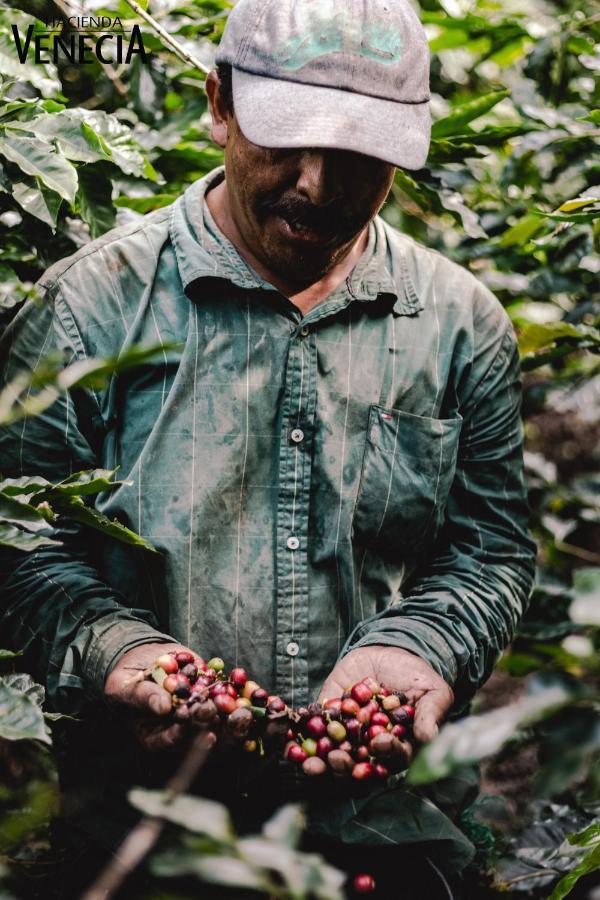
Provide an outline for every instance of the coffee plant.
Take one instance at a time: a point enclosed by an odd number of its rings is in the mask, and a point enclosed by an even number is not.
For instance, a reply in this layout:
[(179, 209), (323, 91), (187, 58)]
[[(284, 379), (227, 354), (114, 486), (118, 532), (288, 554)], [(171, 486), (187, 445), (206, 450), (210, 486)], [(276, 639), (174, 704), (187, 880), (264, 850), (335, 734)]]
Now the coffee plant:
[[(410, 709), (402, 698), (363, 682), (319, 708), (292, 711), (235, 668), (225, 677), (224, 661), (163, 657), (141, 677), (158, 678), (177, 704), (205, 704), (208, 727), (233, 734), (240, 754), (284, 753), (285, 765), (302, 772), (312, 798), (304, 818), (296, 806), (284, 807), (255, 835), (237, 835), (223, 805), (181, 792), (133, 789), (129, 800), (149, 820), (166, 825), (143, 866), (158, 896), (243, 896), (337, 899), (372, 892), (372, 874), (362, 871), (351, 880), (299, 846), (303, 829), (323, 838), (340, 833), (348, 843), (364, 841), (365, 823), (375, 821), (388, 840), (407, 846), (425, 841), (440, 870), (465, 869), (467, 897), (589, 898), (600, 866), (600, 569), (599, 278), (598, 42), (600, 21), (594, 0), (424, 0), (419, 4), (432, 49), (433, 139), (427, 168), (398, 174), (383, 215), (395, 226), (467, 267), (500, 297), (516, 328), (522, 357), (527, 470), (533, 526), (539, 549), (537, 585), (515, 639), (478, 695), (470, 717), (448, 723), (405, 772), (401, 747), (410, 734)], [(36, 295), (35, 282), (48, 266), (104, 232), (172, 202), (186, 186), (221, 162), (221, 151), (210, 143), (203, 81), (231, 6), (224, 0), (151, 0), (150, 4), (86, 0), (79, 9), (61, 0), (0, 0), (0, 328), (5, 326), (25, 300)], [(53, 865), (46, 838), (58, 795), (51, 750), (53, 715), (44, 711), (44, 689), (20, 672), (18, 652), (0, 651), (0, 893), (9, 899), (30, 896), (37, 874)], [(80, 472), (55, 485), (41, 478), (0, 480), (0, 546), (27, 552), (52, 540), (47, 525), (64, 516), (152, 553), (151, 545), (93, 508), (95, 494), (118, 488), (117, 472)], [(51, 18), (65, 41), (73, 34), (65, 19), (80, 13), (118, 17), (128, 34), (136, 24), (149, 57), (105, 64), (91, 52), (87, 65), (19, 60), (17, 49), (41, 36)], [(164, 348), (132, 348), (120, 358), (63, 367), (61, 360), (42, 358), (35, 373), (25, 372), (0, 394), (0, 427), (25, 415), (41, 414), (63, 390), (96, 385)], [(482, 778), (481, 794), (456, 824), (442, 802), (444, 779), (478, 765)], [(313, 787), (325, 779), (338, 784), (336, 798), (319, 803)], [(274, 723), (278, 734), (272, 746), (265, 733)], [(397, 818), (399, 792), (406, 817)]]

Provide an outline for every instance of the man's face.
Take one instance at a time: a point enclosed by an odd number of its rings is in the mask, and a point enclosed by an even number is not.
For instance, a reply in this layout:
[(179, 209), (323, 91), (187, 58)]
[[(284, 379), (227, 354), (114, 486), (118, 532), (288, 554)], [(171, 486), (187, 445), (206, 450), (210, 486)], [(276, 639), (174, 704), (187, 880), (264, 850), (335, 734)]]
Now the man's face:
[(226, 185), (231, 216), (242, 239), (254, 256), (285, 283), (307, 286), (321, 279), (347, 254), (361, 232), (382, 206), (392, 184), (395, 169), (392, 165), (354, 152), (324, 149), (269, 149), (255, 145), (243, 136), (234, 114), (227, 113), (225, 130), (213, 126), (213, 137), (225, 147)]

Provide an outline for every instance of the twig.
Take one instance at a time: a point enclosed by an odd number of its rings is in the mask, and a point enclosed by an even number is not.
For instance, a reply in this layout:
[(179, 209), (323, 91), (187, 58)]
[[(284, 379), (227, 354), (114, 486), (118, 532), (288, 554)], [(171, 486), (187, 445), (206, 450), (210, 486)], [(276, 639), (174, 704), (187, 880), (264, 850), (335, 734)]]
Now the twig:
[(124, 0), (137, 14), (143, 18), (172, 50), (186, 62), (198, 69), (205, 75), (209, 74), (210, 69), (203, 64), (192, 54), (183, 48), (179, 42), (174, 38), (148, 13), (134, 0)]
[(513, 878), (503, 882), (501, 882), (502, 887), (508, 886), (531, 879), (547, 876), (560, 875), (561, 873), (555, 869), (548, 868), (542, 871), (527, 873)]
[[(125, 880), (139, 865), (157, 841), (164, 827), (165, 820), (159, 817), (150, 817), (146, 816), (130, 831), (120, 846), (117, 852), (101, 872), (95, 882), (82, 896), (81, 900), (109, 900), (121, 886)], [(169, 803), (179, 795), (186, 792), (206, 762), (210, 752), (216, 741), (215, 735), (209, 731), (201, 731), (194, 739), (180, 766), (166, 786), (166, 798)]]

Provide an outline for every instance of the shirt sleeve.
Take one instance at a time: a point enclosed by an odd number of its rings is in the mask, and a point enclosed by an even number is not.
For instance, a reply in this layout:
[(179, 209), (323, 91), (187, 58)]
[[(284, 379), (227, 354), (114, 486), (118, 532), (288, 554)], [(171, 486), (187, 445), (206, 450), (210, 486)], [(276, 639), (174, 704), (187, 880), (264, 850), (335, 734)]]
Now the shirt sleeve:
[[(86, 697), (100, 695), (110, 668), (124, 652), (142, 643), (175, 640), (158, 630), (149, 610), (131, 608), (126, 599), (103, 580), (91, 553), (99, 535), (59, 516), (55, 527), (49, 530), (49, 536), (61, 542), (26, 552), (0, 546), (0, 646), (23, 651), (23, 666), (45, 686), (50, 708), (64, 712), (79, 712), (85, 705)], [(104, 433), (100, 398), (95, 391), (80, 390), (62, 394), (47, 410), (0, 429), (0, 465), (4, 479), (35, 475), (58, 481), (79, 470), (102, 467), (102, 444)], [(6, 331), (0, 344), (2, 381), (8, 384), (18, 374), (35, 370), (50, 357), (60, 358), (66, 365), (86, 356), (77, 327), (58, 289), (52, 289), (41, 302), (28, 302)]]
[(419, 566), (403, 586), (401, 602), (357, 625), (342, 652), (368, 645), (398, 646), (423, 658), (454, 687), (457, 711), (465, 707), (476, 689), (486, 680), (504, 648), (508, 645), (527, 603), (533, 582), (535, 547), (528, 530), (529, 513), (523, 471), (520, 411), (521, 393), (519, 358), (513, 328), (508, 322), (496, 340), (480, 338), (481, 347), (464, 387), (463, 420), (456, 474), (447, 504), (445, 524), (427, 560)]

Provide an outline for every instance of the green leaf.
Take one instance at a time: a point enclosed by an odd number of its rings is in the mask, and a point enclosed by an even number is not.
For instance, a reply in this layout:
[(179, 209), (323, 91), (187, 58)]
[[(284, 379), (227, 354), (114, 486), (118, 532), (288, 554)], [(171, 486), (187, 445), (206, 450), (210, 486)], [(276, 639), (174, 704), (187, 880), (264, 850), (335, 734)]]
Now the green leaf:
[(493, 755), (514, 737), (519, 728), (532, 724), (572, 701), (572, 693), (562, 685), (555, 684), (517, 702), (478, 716), (474, 715), (460, 721), (444, 725), (439, 734), (432, 742), (422, 748), (408, 772), (407, 781), (412, 784), (426, 784), (448, 775), (459, 766), (475, 762)]
[(578, 624), (600, 626), (600, 567), (586, 567), (588, 568), (577, 569), (574, 574), (574, 583), (573, 587), (575, 596), (569, 611), (571, 619)]
[(297, 805), (289, 804), (280, 808), (264, 825), (262, 831), (264, 836), (270, 840), (284, 845), (290, 848), (296, 847), (300, 840), (304, 826), (304, 817), (300, 808)]
[(579, 197), (566, 201), (557, 208), (556, 212), (570, 212), (591, 205), (600, 203), (600, 198), (596, 196), (589, 196), (585, 197)]
[(109, 470), (103, 469), (95, 469), (78, 472), (50, 487), (47, 495), (51, 497), (56, 493), (67, 496), (87, 496), (106, 491), (113, 491), (122, 485), (131, 482), (115, 481), (114, 477), (118, 469)]
[(525, 326), (519, 336), (519, 349), (522, 354), (531, 353), (553, 345), (559, 338), (569, 338), (579, 341), (583, 340), (588, 336), (581, 332), (578, 327), (567, 322), (552, 322), (544, 324), (535, 323)]
[(581, 832), (568, 835), (568, 840), (570, 844), (580, 846), (588, 846), (592, 843), (600, 842), (600, 822), (594, 822)]
[(80, 523), (131, 546), (135, 546), (151, 552), (158, 553), (157, 549), (148, 541), (121, 523), (117, 520), (112, 520), (94, 508), (88, 506), (77, 496), (65, 496), (59, 494), (52, 497), (52, 503), (56, 512), (65, 515), (70, 519)]
[(58, 214), (63, 201), (59, 194), (45, 187), (39, 178), (33, 179), (28, 183), (24, 182), (18, 182), (13, 185), (12, 193), (14, 198), (24, 210), (47, 224), (54, 230), (56, 226)]
[(51, 743), (49, 733), (40, 707), (36, 701), (30, 694), (7, 684), (6, 677), (0, 677), (0, 737), (10, 741), (29, 739), (35, 739), (47, 744)]
[(502, 235), (498, 242), (500, 247), (505, 248), (524, 245), (540, 230), (545, 226), (537, 215), (527, 214), (520, 219), (517, 223), (506, 230)]
[(600, 844), (590, 851), (574, 869), (560, 880), (551, 893), (549, 900), (563, 900), (573, 889), (578, 880), (582, 877), (600, 869)]
[(10, 659), (22, 656), (22, 651), (13, 651), (2, 649), (0, 649), (0, 660), (5, 659)]
[(485, 114), (510, 94), (508, 88), (500, 91), (494, 92), (458, 105), (446, 116), (437, 120), (432, 127), (431, 137), (437, 139), (453, 135), (461, 132), (466, 124)]
[(114, 227), (116, 219), (116, 211), (112, 201), (112, 181), (105, 172), (98, 171), (96, 167), (89, 167), (85, 166), (79, 169), (79, 187), (77, 195), (77, 201), (81, 217), (88, 226), (92, 240)]
[(4, 494), (0, 492), (0, 522), (15, 525), (26, 531), (34, 533), (48, 529), (48, 522), (45, 516), (31, 504)]
[(0, 546), (3, 546), (28, 552), (35, 550), (42, 546), (59, 545), (60, 542), (45, 536), (24, 531), (15, 526), (0, 522)]
[(0, 153), (20, 168), (25, 173), (40, 179), (49, 189), (54, 191), (67, 201), (73, 202), (77, 188), (77, 175), (75, 167), (50, 144), (40, 139), (21, 135), (8, 127), (0, 131)]
[(149, 790), (142, 788), (133, 788), (128, 794), (128, 798), (134, 807), (146, 815), (160, 817), (179, 825), (183, 825), (192, 832), (207, 836), (216, 841), (229, 844), (233, 837), (233, 831), (230, 817), (226, 807), (219, 803), (200, 797), (180, 795), (170, 799), (166, 791)]
[(600, 125), (600, 109), (594, 109), (589, 111), (587, 115), (578, 119), (578, 121), (589, 121), (596, 125)]
[(1, 677), (4, 684), (27, 695), (34, 702), (41, 708), (45, 699), (45, 690), (43, 686), (35, 682), (29, 674), (23, 673), (11, 673)]

